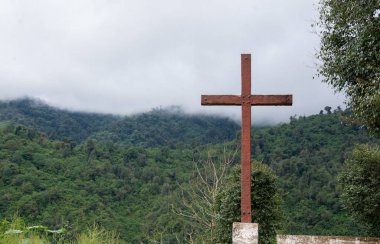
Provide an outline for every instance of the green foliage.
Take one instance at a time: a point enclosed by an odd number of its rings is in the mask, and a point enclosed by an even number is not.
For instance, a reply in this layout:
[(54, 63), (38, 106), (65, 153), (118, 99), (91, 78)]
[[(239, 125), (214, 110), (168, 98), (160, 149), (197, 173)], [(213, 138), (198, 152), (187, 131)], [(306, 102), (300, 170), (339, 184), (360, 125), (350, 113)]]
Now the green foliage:
[(57, 109), (47, 105), (40, 101), (26, 98), (12, 101), (0, 101), (0, 121), (6, 121), (18, 124), (37, 129), (38, 131), (42, 132), (52, 139), (70, 139), (71, 143), (79, 143), (86, 139), (91, 134), (102, 129), (106, 125), (120, 119), (118, 116), (79, 112), (73, 112)]
[(352, 153), (346, 161), (342, 172), (340, 175), (340, 181), (343, 190), (342, 199), (346, 208), (359, 220), (363, 221), (371, 227), (371, 235), (380, 236), (380, 228), (379, 230), (380, 222), (380, 150), (379, 146), (359, 145), (354, 149)]
[[(281, 213), (280, 208), (281, 204), (281, 200), (278, 189), (276, 176), (268, 166), (256, 161), (252, 163), (251, 183), (252, 209), (252, 222), (259, 223), (259, 239), (260, 243), (275, 243), (276, 230), (280, 227)], [(232, 231), (232, 222), (240, 222), (241, 211), (240, 210), (241, 189), (240, 176), (240, 167), (235, 167), (226, 185), (221, 190), (218, 195), (216, 203), (216, 208), (218, 213), (217, 224), (217, 232), (218, 242), (227, 243), (231, 243)]]
[(191, 145), (195, 146), (208, 143), (218, 143), (235, 139), (239, 127), (237, 123), (227, 118), (215, 116), (193, 115), (187, 115), (179, 107), (171, 107), (164, 109), (154, 109), (150, 112), (138, 114), (130, 116), (118, 116), (78, 112), (72, 112), (51, 107), (39, 101), (28, 99), (21, 99), (19, 100), (4, 102), (0, 101), (0, 123), (9, 122), (22, 125), (33, 128), (47, 135), (48, 138), (54, 139), (65, 140), (69, 147), (83, 142), (90, 137), (105, 143), (117, 143), (125, 146), (150, 147), (166, 146), (170, 147), (187, 146)]
[(178, 107), (163, 109), (154, 109), (147, 113), (138, 114), (130, 117), (125, 117), (121, 120), (111, 124), (102, 131), (93, 136), (100, 141), (110, 141), (121, 144), (125, 146), (155, 147), (164, 145), (171, 148), (190, 145), (194, 147), (202, 144), (213, 143), (220, 143), (235, 139), (239, 127), (237, 123), (227, 118), (199, 115), (189, 115), (185, 114)]
[(4, 238), (4, 235), (7, 231), (12, 230), (22, 230), (26, 229), (26, 225), (24, 221), (16, 215), (14, 215), (10, 221), (6, 219), (1, 219), (0, 222), (0, 238)]
[(364, 143), (368, 142), (379, 143), (376, 139), (368, 137), (364, 129), (350, 123), (347, 118), (350, 114), (337, 109), (330, 113), (305, 117), (291, 117), (291, 123), (273, 127), (254, 130), (253, 149), (254, 158), (268, 163), (279, 178), (279, 184), (284, 200), (284, 227), (283, 232), (287, 234), (341, 235), (367, 235), (367, 228), (352, 219), (339, 201), (341, 190), (337, 181), (337, 176), (341, 170), (346, 156), (357, 143)]
[[(52, 111), (40, 104), (12, 102), (0, 103), (0, 141), (0, 220), (17, 213), (29, 224), (48, 226), (53, 229), (66, 228), (66, 238), (72, 240), (92, 223), (98, 223), (106, 229), (120, 232), (120, 240), (131, 243), (163, 242), (168, 243), (185, 242), (196, 223), (176, 216), (172, 210), (172, 205), (178, 206), (183, 203), (178, 186), (189, 189), (198, 185), (193, 173), (193, 161), (207, 158), (207, 152), (212, 150), (213, 160), (223, 156), (223, 145), (218, 143), (235, 137), (238, 126), (229, 120), (205, 116), (188, 115), (168, 110), (158, 110), (130, 117), (105, 119), (100, 119), (99, 124), (92, 124), (93, 119), (82, 113), (76, 113), (77, 118), (70, 112), (60, 110)], [(339, 109), (334, 111), (327, 106), (325, 114), (303, 117), (291, 117), (290, 123), (266, 128), (255, 128), (253, 132), (254, 138), (252, 147), (254, 158), (267, 163), (279, 177), (278, 183), (283, 200), (284, 215), (283, 232), (289, 234), (357, 235), (366, 235), (368, 228), (351, 219), (338, 200), (342, 191), (335, 178), (341, 170), (346, 155), (357, 143), (379, 143), (379, 141), (368, 137), (363, 129), (346, 122), (347, 114)], [(196, 231), (192, 239), (201, 238), (203, 232)], [(239, 140), (231, 140), (227, 144), (240, 144)], [(240, 161), (239, 151), (233, 164)], [(65, 138), (58, 141), (51, 138)], [(17, 124), (25, 124), (27, 128)]]
[(48, 227), (39, 225), (37, 226), (27, 226), (21, 217), (14, 216), (10, 222), (5, 219), (0, 221), (0, 243), (15, 244), (23, 243), (38, 244), (58, 243), (67, 244), (116, 244), (120, 243), (117, 232), (109, 231), (96, 224), (91, 225), (91, 226), (71, 240), (66, 238), (66, 230), (62, 228), (58, 230), (49, 230)]
[[(117, 146), (100, 144), (93, 140), (73, 149), (68, 155), (66, 151), (66, 143), (62, 141), (51, 141), (32, 130), (23, 127), (10, 125), (0, 129), (0, 218), (11, 216), (16, 211), (30, 223), (41, 224), (55, 228), (65, 226), (74, 237), (76, 233), (84, 231), (87, 225), (95, 222), (101, 224), (105, 228), (117, 231), (121, 234), (121, 238), (135, 242), (145, 240), (156, 230), (155, 224), (159, 221), (168, 222), (170, 209), (169, 203), (177, 201), (171, 196), (177, 182), (187, 178), (186, 172), (190, 173), (191, 161), (191, 154), (189, 150), (163, 150), (155, 148), (146, 149), (136, 149), (137, 157), (126, 157), (132, 148), (127, 150)], [(173, 231), (178, 235), (182, 234), (180, 229), (171, 230), (169, 225), (161, 224), (166, 228), (168, 238), (175, 238)], [(171, 220), (173, 226), (179, 226), (181, 221)], [(162, 158), (164, 151), (166, 156)]]
[(372, 132), (376, 135), (380, 136), (380, 34), (380, 15), (379, 17), (380, 6), (378, 0), (320, 0), (320, 21), (322, 41), (319, 57), (323, 63), (319, 71), (325, 78), (324, 81), (330, 84), (338, 91), (345, 91), (349, 98), (348, 103), (352, 109), (355, 116)]
[(117, 233), (113, 231), (108, 231), (105, 229), (95, 224), (85, 231), (85, 232), (78, 235), (74, 243), (81, 244), (116, 244), (120, 243), (120, 241)]
[(31, 243), (37, 243), (35, 244), (44, 243), (56, 243), (62, 241), (65, 231), (64, 229), (56, 230), (50, 230), (45, 226), (38, 225), (34, 226), (27, 226), (22, 218), (21, 218), (16, 215), (15, 214), (9, 222), (7, 219), (0, 220), (0, 243), (26, 243), (24, 242)]

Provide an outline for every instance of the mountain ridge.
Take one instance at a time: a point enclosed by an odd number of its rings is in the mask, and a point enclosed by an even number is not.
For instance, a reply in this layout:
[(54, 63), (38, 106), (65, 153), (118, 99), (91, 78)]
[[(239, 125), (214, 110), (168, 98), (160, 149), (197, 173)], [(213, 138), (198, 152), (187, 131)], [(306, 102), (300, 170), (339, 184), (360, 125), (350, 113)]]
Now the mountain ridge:
[[(0, 100), (0, 121), (4, 122), (8, 121), (13, 123), (17, 123), (28, 127), (32, 127), (46, 134), (49, 138), (56, 139), (72, 139), (76, 144), (84, 142), (87, 138), (92, 137), (97, 140), (108, 141), (130, 145), (136, 143), (141, 146), (156, 146), (162, 144), (165, 140), (170, 147), (180, 142), (183, 144), (200, 143), (216, 143), (220, 140), (225, 141), (231, 140), (235, 138), (239, 127), (234, 121), (226, 117), (194, 114), (186, 114), (178, 107), (173, 106), (166, 108), (153, 109), (148, 112), (140, 113), (129, 116), (118, 116), (107, 114), (73, 112), (52, 107), (40, 101), (31, 99), (22, 99), (4, 102)], [(158, 127), (165, 127), (166, 133), (156, 137), (157, 131), (163, 131)], [(155, 122), (160, 122), (158, 126)]]

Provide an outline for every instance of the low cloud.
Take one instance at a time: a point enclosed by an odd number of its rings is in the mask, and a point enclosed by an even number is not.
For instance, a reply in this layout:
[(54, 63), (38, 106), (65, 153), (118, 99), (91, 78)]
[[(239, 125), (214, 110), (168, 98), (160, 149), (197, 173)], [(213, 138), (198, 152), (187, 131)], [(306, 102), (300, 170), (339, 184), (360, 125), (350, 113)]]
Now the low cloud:
[(318, 78), (312, 79), (316, 74), (316, 61), (314, 56), (319, 44), (319, 37), (312, 33), (311, 24), (318, 19), (316, 1), (294, 0), (290, 1), (272, 0), (266, 1), (250, 0), (228, 1), (224, 0), (200, 1), (169, 0), (157, 1), (142, 0), (138, 1), (104, 0), (62, 1), (20, 1), (6, 0), (0, 2), (0, 78), (0, 99), (9, 99), (24, 96), (37, 97), (52, 105), (73, 110), (125, 114), (149, 110), (154, 107), (180, 105), (188, 112), (219, 113), (240, 119), (240, 107), (201, 107), (200, 94), (240, 94), (240, 53), (252, 53), (252, 93), (257, 94), (294, 94), (294, 105), (290, 107), (262, 107), (253, 109), (253, 122), (260, 123), (264, 121), (275, 122), (287, 121), (292, 114), (305, 115), (316, 113), (325, 106), (343, 106), (343, 94), (336, 94)]

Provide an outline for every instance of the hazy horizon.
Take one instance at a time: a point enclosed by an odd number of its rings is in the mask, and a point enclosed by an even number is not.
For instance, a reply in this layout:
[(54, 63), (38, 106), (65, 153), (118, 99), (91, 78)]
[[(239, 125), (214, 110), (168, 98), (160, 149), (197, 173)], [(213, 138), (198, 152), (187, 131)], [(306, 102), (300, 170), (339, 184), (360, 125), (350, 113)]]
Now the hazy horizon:
[[(133, 113), (123, 114), (118, 113), (89, 111), (83, 110), (78, 110), (67, 108), (55, 106), (48, 103), (38, 98), (29, 97), (27, 96), (11, 99), (0, 99), (0, 102), (13, 102), (26, 100), (30, 100), (44, 106), (48, 106), (54, 109), (60, 110), (68, 112), (79, 113), (87, 113), (94, 114), (107, 115), (119, 117), (128, 117), (151, 112), (155, 110), (163, 110), (173, 112), (178, 112), (183, 113), (186, 115), (203, 115), (214, 116), (224, 118), (229, 118), (237, 123), (241, 124), (241, 117), (234, 116), (229, 116), (225, 114), (221, 113), (209, 113), (205, 111), (200, 111), (196, 112), (186, 111), (182, 106), (178, 105), (173, 105), (153, 107), (143, 111), (138, 111)], [(284, 123), (290, 123), (290, 117), (286, 121), (282, 121), (260, 120), (257, 119), (252, 121), (252, 125), (257, 127), (264, 126), (269, 126), (276, 125)], [(307, 116), (319, 114), (322, 109), (325, 113), (324, 107), (308, 115), (302, 114), (295, 114), (290, 116), (297, 116), (295, 117), (303, 116)], [(252, 107), (252, 111), (253, 117), (255, 116), (254, 111), (255, 107)], [(333, 107), (329, 106), (334, 110), (338, 107)], [(345, 107), (338, 106), (342, 109)]]

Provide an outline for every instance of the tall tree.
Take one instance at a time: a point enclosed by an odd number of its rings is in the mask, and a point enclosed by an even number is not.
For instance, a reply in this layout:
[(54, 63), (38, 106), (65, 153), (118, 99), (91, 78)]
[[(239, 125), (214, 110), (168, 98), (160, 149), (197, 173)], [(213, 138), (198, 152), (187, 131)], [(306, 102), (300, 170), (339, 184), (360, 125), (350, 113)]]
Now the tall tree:
[(322, 62), (319, 72), (324, 78), (324, 82), (328, 83), (334, 87), (336, 91), (344, 91), (347, 95), (347, 102), (357, 119), (362, 123), (376, 136), (380, 136), (380, 16), (380, 0), (320, 0), (320, 20), (319, 22), (321, 38), (321, 46), (318, 56)]

